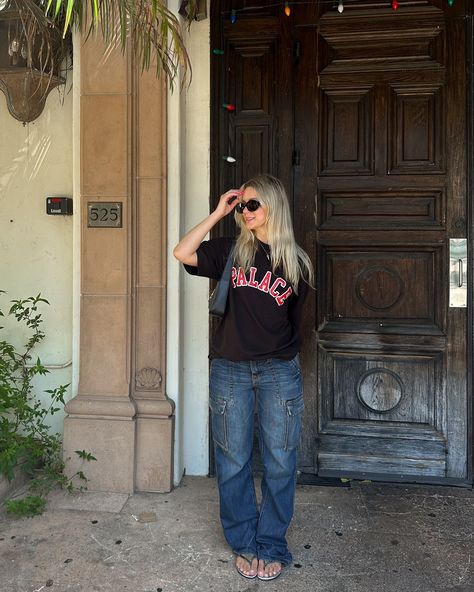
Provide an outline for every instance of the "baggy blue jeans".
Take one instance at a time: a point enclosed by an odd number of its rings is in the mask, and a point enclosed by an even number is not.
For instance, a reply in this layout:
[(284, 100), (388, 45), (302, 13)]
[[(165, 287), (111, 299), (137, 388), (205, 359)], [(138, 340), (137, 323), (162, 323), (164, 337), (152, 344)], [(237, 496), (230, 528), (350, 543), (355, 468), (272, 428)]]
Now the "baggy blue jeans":
[[(220, 501), (220, 516), (226, 540), (235, 553), (250, 553), (264, 560), (276, 560), (286, 565), (292, 562), (292, 556), (287, 546), (286, 535), (293, 513), (296, 478), (296, 456), (301, 430), (301, 421), (304, 404), (299, 356), (291, 360), (271, 359), (256, 361), (233, 362), (223, 359), (213, 359), (211, 363), (210, 382), (210, 402), (217, 477)], [(258, 412), (259, 442), (264, 471), (261, 484), (262, 498), (258, 509), (252, 472), (252, 459), (254, 414), (255, 404)]]

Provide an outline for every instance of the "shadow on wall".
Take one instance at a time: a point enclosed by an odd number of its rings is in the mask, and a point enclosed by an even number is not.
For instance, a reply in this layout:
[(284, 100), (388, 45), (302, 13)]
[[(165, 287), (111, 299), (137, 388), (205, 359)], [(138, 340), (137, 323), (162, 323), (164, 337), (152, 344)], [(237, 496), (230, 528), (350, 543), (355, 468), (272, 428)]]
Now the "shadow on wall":
[(32, 182), (38, 175), (49, 151), (51, 147), (51, 138), (44, 134), (40, 136), (40, 132), (32, 128), (31, 124), (25, 125), (26, 133), (26, 137), (22, 146), (17, 150), (16, 155), (12, 155), (10, 167), (0, 173), (0, 196), (6, 193), (14, 181), (18, 181), (18, 176), (28, 183)]

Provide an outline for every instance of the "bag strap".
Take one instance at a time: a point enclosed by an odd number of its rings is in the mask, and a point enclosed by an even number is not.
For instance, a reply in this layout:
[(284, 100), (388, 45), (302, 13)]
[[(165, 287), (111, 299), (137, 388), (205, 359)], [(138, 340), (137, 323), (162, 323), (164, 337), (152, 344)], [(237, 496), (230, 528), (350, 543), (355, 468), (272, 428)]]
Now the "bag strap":
[(229, 282), (230, 280), (231, 275), (231, 271), (233, 264), (233, 258), (235, 247), (235, 242), (234, 242), (230, 251), (221, 277), (219, 281), (225, 281)]

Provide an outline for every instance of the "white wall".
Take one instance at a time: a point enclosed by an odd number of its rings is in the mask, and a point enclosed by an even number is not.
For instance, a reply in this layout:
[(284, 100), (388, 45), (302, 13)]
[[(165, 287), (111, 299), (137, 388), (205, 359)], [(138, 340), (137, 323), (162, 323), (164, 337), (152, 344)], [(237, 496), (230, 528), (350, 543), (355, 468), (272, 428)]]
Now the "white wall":
[[(208, 473), (208, 375), (209, 327), (208, 304), (209, 283), (208, 279), (192, 277), (186, 274), (184, 278), (184, 327), (183, 331), (184, 349), (184, 395), (185, 399), (183, 432), (184, 460), (187, 474), (200, 475)], [(192, 25), (187, 46), (189, 50), (193, 71), (193, 79), (186, 95), (185, 183), (184, 233), (209, 214), (210, 165), (209, 161), (210, 133), (210, 69), (209, 26), (210, 18)]]
[[(46, 338), (36, 352), (44, 364), (52, 367), (48, 376), (36, 380), (36, 389), (46, 403), (48, 396), (43, 390), (71, 382), (72, 334), (72, 243), (73, 216), (46, 216), (46, 196), (72, 196), (72, 93), (61, 94), (55, 89), (48, 96), (45, 109), (38, 119), (24, 126), (9, 114), (4, 94), (0, 92), (0, 287), (8, 293), (0, 297), (0, 308), (5, 312), (11, 299), (22, 299), (39, 293), (51, 303), (43, 308)], [(0, 339), (8, 338), (20, 343), (24, 340), (15, 323), (6, 323), (6, 330), (0, 330)], [(63, 415), (57, 414), (51, 423), (56, 431), (62, 431)]]
[(192, 84), (180, 94), (176, 92), (169, 98), (168, 121), (168, 171), (169, 187), (168, 206), (169, 210), (168, 231), (169, 249), (168, 272), (169, 276), (168, 315), (168, 395), (176, 401), (175, 483), (178, 483), (183, 471), (192, 475), (206, 475), (208, 471), (208, 362), (209, 337), (207, 305), (209, 284), (207, 279), (188, 276), (172, 256), (171, 251), (181, 235), (200, 221), (209, 213), (209, 189), (210, 181), (209, 158), (210, 134), (210, 73), (209, 18), (192, 24), (186, 43), (192, 65)]

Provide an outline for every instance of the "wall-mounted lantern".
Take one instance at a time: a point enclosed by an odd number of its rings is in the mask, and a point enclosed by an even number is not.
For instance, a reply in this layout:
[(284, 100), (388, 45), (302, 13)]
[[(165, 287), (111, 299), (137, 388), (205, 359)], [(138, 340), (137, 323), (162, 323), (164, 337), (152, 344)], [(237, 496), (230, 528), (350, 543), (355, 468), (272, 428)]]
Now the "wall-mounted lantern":
[(38, 4), (35, 11), (28, 7), (27, 3), (15, 0), (0, 0), (0, 88), (6, 96), (8, 109), (13, 117), (24, 123), (32, 121), (38, 117), (43, 110), (47, 96), (52, 89), (65, 82), (60, 69), (65, 56), (65, 40), (62, 39), (61, 32), (44, 16), (42, 7)]

